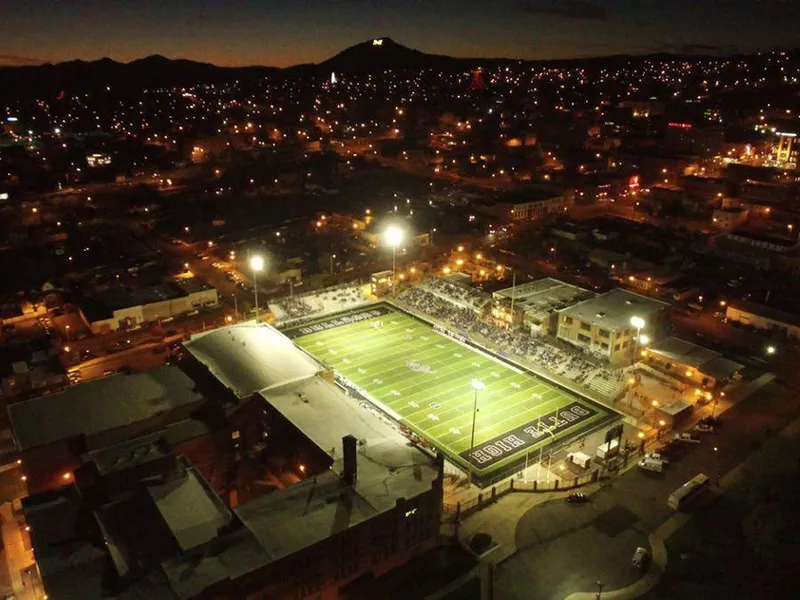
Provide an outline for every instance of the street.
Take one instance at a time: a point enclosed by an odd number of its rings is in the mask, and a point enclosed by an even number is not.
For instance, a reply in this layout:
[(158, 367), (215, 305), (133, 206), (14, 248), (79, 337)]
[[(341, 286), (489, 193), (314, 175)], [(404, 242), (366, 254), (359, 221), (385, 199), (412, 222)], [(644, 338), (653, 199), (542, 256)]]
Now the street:
[(665, 505), (669, 494), (699, 472), (704, 472), (714, 480), (732, 469), (752, 452), (754, 443), (762, 441), (769, 431), (775, 432), (800, 415), (800, 398), (783, 386), (771, 382), (723, 414), (724, 425), (715, 432), (704, 436), (701, 444), (691, 446), (685, 456), (660, 473), (645, 472), (635, 468), (607, 483), (585, 505), (568, 505), (558, 498), (528, 511), (519, 521), (515, 533), (517, 552), (497, 567), (496, 592), (498, 599), (562, 599), (573, 592), (593, 592), (600, 580), (607, 590), (617, 589), (633, 582), (644, 574), (631, 567), (631, 558), (637, 546), (647, 547), (647, 535), (675, 513)]

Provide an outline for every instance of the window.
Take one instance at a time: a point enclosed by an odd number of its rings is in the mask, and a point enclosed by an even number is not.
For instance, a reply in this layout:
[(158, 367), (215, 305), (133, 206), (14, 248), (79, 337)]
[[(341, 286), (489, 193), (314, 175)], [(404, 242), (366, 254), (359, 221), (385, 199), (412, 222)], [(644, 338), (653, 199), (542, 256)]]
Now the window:
[(580, 327), (580, 329), (585, 331), (589, 331), (591, 330), (591, 326), (589, 323), (581, 322)]
[(584, 335), (579, 333), (577, 336), (578, 341), (585, 343), (590, 343), (591, 339), (590, 337)]
[(601, 329), (600, 328), (598, 332), (600, 337), (605, 338), (609, 338), (610, 336), (610, 332), (607, 330)]
[(601, 342), (600, 344), (601, 348), (605, 351), (608, 351), (610, 347), (609, 344)]
[(615, 352), (620, 350), (620, 343), (616, 343), (614, 347)]
[(630, 344), (630, 342), (628, 341), (626, 341), (622, 343), (622, 347), (623, 349), (628, 347)]
[(568, 316), (565, 316), (564, 319), (564, 323), (568, 325), (572, 325), (573, 321), (573, 318)]

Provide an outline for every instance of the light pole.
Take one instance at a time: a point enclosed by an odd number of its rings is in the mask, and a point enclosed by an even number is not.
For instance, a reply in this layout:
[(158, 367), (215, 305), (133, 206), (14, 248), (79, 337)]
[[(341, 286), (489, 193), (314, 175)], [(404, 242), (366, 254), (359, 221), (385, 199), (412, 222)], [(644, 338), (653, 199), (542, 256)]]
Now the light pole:
[(331, 276), (333, 274), (334, 266), (334, 262), (333, 262), (336, 257), (336, 255), (335, 254), (331, 254), (330, 257), (330, 272)]
[(264, 260), (262, 256), (258, 255), (255, 255), (250, 258), (250, 265), (253, 272), (253, 280), (255, 307), (255, 315), (256, 323), (258, 323), (259, 316), (258, 301), (258, 292), (257, 273), (264, 269)]
[(237, 322), (238, 322), (238, 299), (235, 293), (232, 293), (231, 296), (233, 297), (234, 303), (234, 317)]
[(511, 324), (513, 327), (514, 315), (515, 292), (516, 282), (516, 274), (515, 269), (512, 269), (512, 282), (511, 305)]
[(70, 340), (70, 326), (68, 323), (65, 327), (66, 335), (66, 340), (68, 344)]
[(634, 351), (632, 359), (632, 366), (636, 361), (636, 355), (638, 354), (639, 350), (641, 335), (641, 330), (644, 328), (646, 324), (644, 319), (638, 316), (632, 316), (630, 320), (630, 324), (637, 329), (637, 334), (636, 343), (634, 346)]
[(471, 386), (474, 391), (473, 410), (473, 415), (471, 433), (470, 449), (469, 456), (468, 487), (471, 486), (473, 477), (473, 456), (475, 432), (476, 422), (477, 408), (478, 392), (485, 389), (485, 384), (477, 379), (472, 379)]
[(386, 231), (385, 236), (385, 240), (392, 248), (392, 296), (395, 297), (397, 284), (396, 275), (396, 250), (398, 245), (402, 242), (403, 237), (403, 233), (397, 226), (390, 226)]

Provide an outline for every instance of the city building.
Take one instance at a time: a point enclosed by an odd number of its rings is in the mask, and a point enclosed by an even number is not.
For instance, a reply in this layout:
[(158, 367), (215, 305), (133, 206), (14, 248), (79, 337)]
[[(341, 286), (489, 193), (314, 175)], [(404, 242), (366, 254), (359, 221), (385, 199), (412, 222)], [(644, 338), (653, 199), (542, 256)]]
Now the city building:
[(786, 169), (793, 169), (797, 167), (800, 151), (797, 137), (798, 131), (781, 131), (776, 133), (777, 141), (772, 150), (774, 162), (779, 166)]
[(492, 316), (501, 321), (523, 327), (533, 335), (555, 334), (558, 322), (558, 311), (571, 305), (594, 296), (594, 292), (551, 278), (545, 278), (494, 292), (491, 312)]
[[(22, 460), (34, 472), (51, 471), (65, 483), (24, 499), (23, 507), (43, 593), (52, 598), (148, 597), (153, 599), (254, 598), (284, 599), (345, 597), (343, 590), (357, 582), (377, 578), (435, 549), (439, 543), (443, 474), (443, 459), (415, 446), (374, 409), (366, 408), (333, 382), (333, 376), (276, 330), (264, 325), (245, 324), (200, 334), (187, 343), (184, 369), (192, 375), (175, 375), (178, 394), (161, 387), (161, 394), (182, 399), (166, 405), (160, 393), (156, 402), (141, 398), (157, 414), (183, 412), (202, 399), (192, 388), (181, 393), (185, 383), (223, 390), (221, 406), (229, 417), (245, 413), (250, 423), (263, 428), (259, 445), (248, 445), (239, 429), (229, 432), (249, 461), (279, 458), (283, 470), (294, 474), (272, 490), (268, 488), (242, 502), (225, 502), (195, 463), (160, 438), (148, 437), (153, 415), (132, 413), (116, 394), (99, 390), (91, 395), (105, 398), (105, 414), (120, 413), (118, 427), (75, 439), (73, 426), (47, 421), (38, 433), (32, 427), (48, 399), (16, 411), (15, 436), (28, 453)], [(54, 444), (61, 444), (63, 455), (80, 446), (81, 463), (60, 474), (42, 463), (34, 470), (34, 451), (45, 446), (51, 455)], [(120, 442), (120, 432), (137, 422), (143, 436)], [(78, 405), (74, 424), (87, 407), (76, 397)]]
[(714, 390), (733, 378), (743, 369), (744, 365), (726, 358), (719, 353), (673, 336), (649, 345), (646, 350), (647, 354), (642, 362), (678, 382), (704, 390)]
[(33, 494), (58, 487), (71, 480), (75, 470), (81, 466), (85, 454), (161, 430), (170, 425), (189, 419), (194, 411), (201, 407), (206, 399), (197, 391), (195, 382), (175, 366), (164, 366), (140, 373), (113, 375), (66, 387), (60, 392), (14, 403), (7, 406), (12, 435), (21, 463), (21, 468), (29, 493)]
[(742, 300), (734, 300), (729, 302), (726, 308), (726, 316), (729, 321), (737, 322), (757, 329), (768, 330), (791, 338), (800, 339), (800, 315), (793, 312)]
[[(586, 352), (605, 359), (615, 365), (633, 360), (636, 349), (638, 333), (645, 335), (651, 340), (658, 340), (663, 334), (666, 324), (667, 303), (618, 288), (614, 289), (559, 311), (557, 337), (578, 347)], [(633, 318), (642, 319), (643, 325), (640, 333), (632, 322)]]
[(218, 305), (217, 289), (194, 278), (171, 281), (157, 286), (132, 290), (112, 289), (80, 303), (81, 316), (95, 334), (140, 326), (145, 323), (155, 322), (173, 317), (206, 307), (214, 307)]

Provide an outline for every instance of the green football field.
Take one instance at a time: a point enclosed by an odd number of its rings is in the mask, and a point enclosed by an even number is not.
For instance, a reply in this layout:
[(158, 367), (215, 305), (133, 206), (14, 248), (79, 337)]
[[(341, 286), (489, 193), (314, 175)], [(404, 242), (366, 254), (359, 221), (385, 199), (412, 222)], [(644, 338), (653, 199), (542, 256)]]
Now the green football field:
[(610, 418), (610, 414), (599, 406), (485, 353), (438, 333), (429, 325), (386, 303), (348, 312), (284, 331), (299, 346), (365, 393), (386, 412), (425, 438), (459, 464), (466, 467), (469, 454), (474, 401), (473, 378), (482, 382), (486, 388), (478, 392), (478, 409), (475, 428), (475, 443), (472, 455), (475, 469), (484, 476), (522, 457), (525, 453), (577, 433)]

